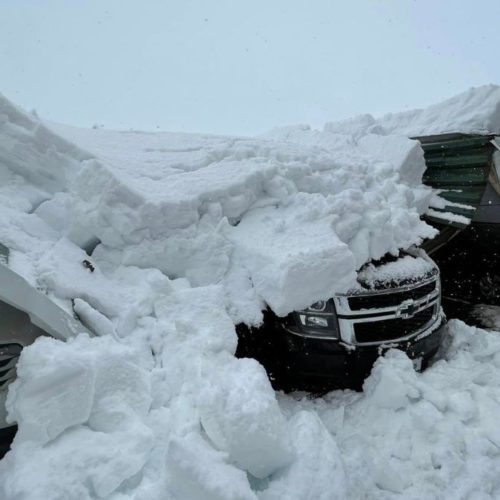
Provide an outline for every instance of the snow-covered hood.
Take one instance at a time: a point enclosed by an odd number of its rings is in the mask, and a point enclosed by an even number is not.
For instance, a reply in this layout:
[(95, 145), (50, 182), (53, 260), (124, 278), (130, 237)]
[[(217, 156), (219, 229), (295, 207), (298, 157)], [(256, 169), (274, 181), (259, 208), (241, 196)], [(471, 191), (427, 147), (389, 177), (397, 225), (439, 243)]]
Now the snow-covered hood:
[(432, 260), (425, 256), (415, 255), (403, 254), (398, 257), (386, 256), (386, 258), (378, 261), (365, 264), (358, 273), (358, 280), (363, 290), (374, 290), (399, 287), (415, 283), (419, 283), (439, 274), (439, 270)]

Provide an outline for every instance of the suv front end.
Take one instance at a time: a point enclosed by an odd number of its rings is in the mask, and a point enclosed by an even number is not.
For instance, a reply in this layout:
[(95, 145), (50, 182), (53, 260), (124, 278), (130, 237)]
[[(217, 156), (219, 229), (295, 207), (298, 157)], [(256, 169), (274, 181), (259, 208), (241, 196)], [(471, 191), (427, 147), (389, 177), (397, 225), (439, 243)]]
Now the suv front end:
[[(369, 263), (369, 273), (366, 267), (357, 274), (359, 287), (344, 294), (337, 294), (327, 300), (316, 302), (306, 309), (293, 312), (284, 318), (279, 318), (267, 311), (263, 327), (259, 329), (239, 329), (240, 338), (239, 355), (250, 355), (262, 362), (277, 387), (291, 386), (297, 389), (315, 381), (336, 381), (342, 385), (359, 386), (369, 373), (377, 357), (392, 347), (402, 350), (413, 360), (417, 369), (423, 368), (439, 348), (444, 321), (441, 305), (441, 291), (439, 270), (432, 260), (420, 250), (383, 262)], [(415, 273), (413, 267), (418, 267), (419, 272)], [(405, 272), (405, 264), (410, 268)]]

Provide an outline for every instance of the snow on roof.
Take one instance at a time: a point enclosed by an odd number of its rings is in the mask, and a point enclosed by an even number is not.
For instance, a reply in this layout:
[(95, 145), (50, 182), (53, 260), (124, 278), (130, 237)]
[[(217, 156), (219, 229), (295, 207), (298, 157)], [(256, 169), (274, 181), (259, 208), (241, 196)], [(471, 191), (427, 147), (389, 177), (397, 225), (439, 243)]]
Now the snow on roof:
[(325, 130), (341, 132), (346, 131), (355, 135), (370, 133), (382, 135), (397, 134), (412, 137), (425, 136), (452, 133), (475, 134), (500, 134), (500, 87), (496, 85), (487, 85), (470, 89), (451, 98), (426, 108), (388, 114), (378, 119), (374, 118), (370, 115), (364, 115), (343, 121), (329, 123), (325, 125)]

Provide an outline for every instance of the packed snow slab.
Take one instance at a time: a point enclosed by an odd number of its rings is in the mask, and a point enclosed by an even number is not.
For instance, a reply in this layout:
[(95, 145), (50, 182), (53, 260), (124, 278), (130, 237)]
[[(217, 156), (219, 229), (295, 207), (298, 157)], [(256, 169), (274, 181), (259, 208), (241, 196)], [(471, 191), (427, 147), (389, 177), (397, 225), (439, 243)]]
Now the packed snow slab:
[(332, 132), (343, 133), (347, 131), (355, 136), (371, 133), (379, 135), (389, 135), (394, 134), (412, 137), (435, 135), (451, 133), (478, 134), (500, 134), (500, 87), (496, 85), (487, 85), (470, 89), (449, 99), (423, 109), (412, 110), (398, 113), (388, 114), (376, 120), (372, 115), (365, 115), (342, 121), (325, 124), (325, 130)]
[(73, 177), (77, 166), (85, 156), (80, 150), (53, 132), (36, 117), (28, 114), (10, 102), (0, 94), (0, 163), (4, 170), (8, 169), (12, 174), (20, 176), (35, 186), (39, 190), (44, 190), (52, 193), (62, 190)]
[[(255, 323), (257, 309), (268, 303), (279, 315), (355, 286), (355, 271), (366, 261), (420, 242), (435, 233), (418, 218), (426, 210), (431, 191), (420, 183), (425, 166), (422, 151), (416, 142), (403, 137), (341, 136), (324, 133), (281, 136), (278, 132), (258, 139), (164, 133), (121, 132), (78, 129), (52, 124), (52, 129), (87, 152), (94, 159), (83, 162), (71, 193), (76, 223), (102, 242), (104, 250), (111, 251), (125, 264), (156, 267), (171, 277), (187, 277), (194, 286), (226, 280), (229, 300), (236, 319)], [(238, 303), (242, 291), (231, 289), (231, 284), (244, 282), (243, 269), (252, 283), (257, 305), (245, 312)], [(304, 281), (304, 273), (316, 278)]]

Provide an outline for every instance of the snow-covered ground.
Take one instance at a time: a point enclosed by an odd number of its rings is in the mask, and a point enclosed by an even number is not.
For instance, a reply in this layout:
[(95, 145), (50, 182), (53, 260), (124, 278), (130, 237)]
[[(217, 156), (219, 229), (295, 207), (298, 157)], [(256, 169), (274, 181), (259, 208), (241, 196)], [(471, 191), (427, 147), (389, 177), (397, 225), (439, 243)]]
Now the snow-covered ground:
[[(435, 232), (418, 217), (427, 210), (434, 193), (420, 183), (425, 165), (419, 143), (407, 139), (409, 115), (401, 115), (399, 132), (396, 119), (363, 117), (315, 131), (303, 126), (277, 129), (257, 138), (85, 130), (44, 123), (0, 97), (0, 241), (11, 249), (9, 265), (68, 311), (74, 310), (97, 336), (80, 335), (66, 343), (44, 337), (23, 352), (18, 368), (18, 379), (10, 388), (6, 409), (20, 427), (12, 450), (0, 463), (0, 497), (4, 499), (215, 499), (282, 499), (387, 498), (401, 493), (407, 498), (483, 498), (500, 496), (500, 436), (496, 424), (500, 394), (500, 336), (451, 321), (447, 342), (434, 366), (419, 375), (404, 354), (394, 351), (378, 361), (362, 393), (335, 392), (314, 401), (302, 395), (274, 394), (263, 368), (255, 360), (235, 358), (235, 322), (259, 323), (265, 303), (280, 315), (356, 286), (356, 272), (363, 263), (418, 243)], [(497, 132), (500, 91), (496, 86), (472, 90), (441, 105), (439, 113), (463, 128)], [(459, 107), (481, 96), (489, 102), (461, 123)], [(419, 129), (426, 123), (439, 128), (431, 111), (411, 114)], [(82, 266), (86, 250), (97, 245), (90, 259), (96, 271)]]

